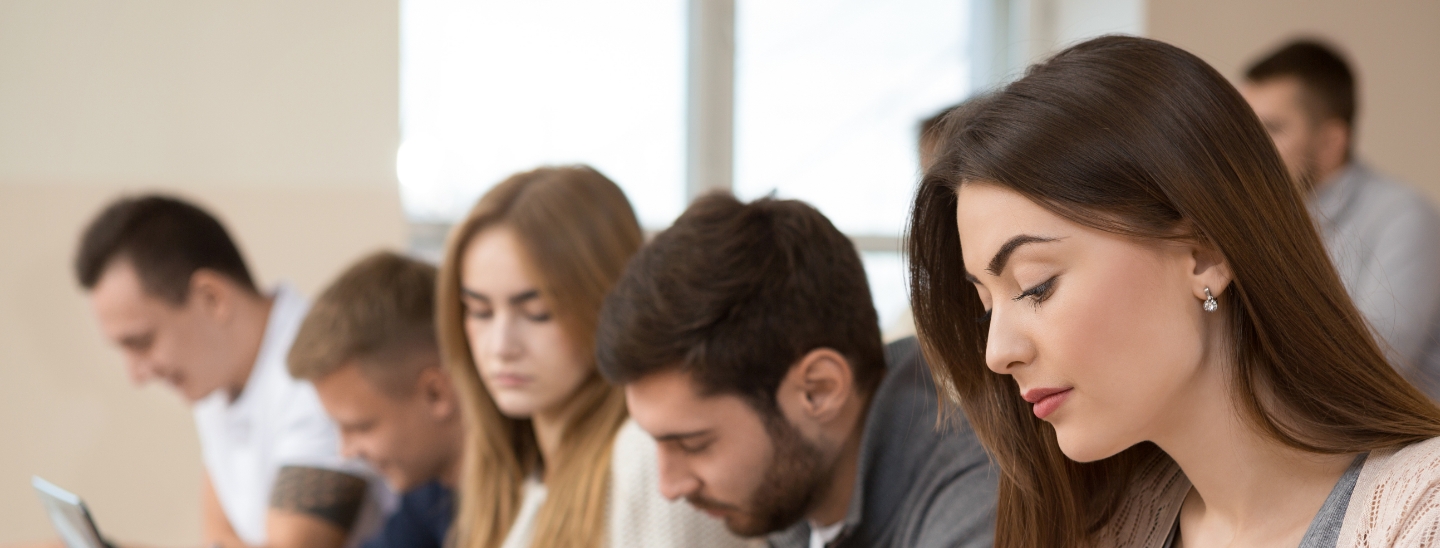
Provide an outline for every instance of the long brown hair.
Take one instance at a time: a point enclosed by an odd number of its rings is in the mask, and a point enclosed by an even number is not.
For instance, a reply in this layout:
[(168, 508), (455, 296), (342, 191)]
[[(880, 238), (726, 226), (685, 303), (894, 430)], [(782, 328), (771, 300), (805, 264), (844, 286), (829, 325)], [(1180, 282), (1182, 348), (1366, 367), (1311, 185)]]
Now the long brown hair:
[(1095, 463), (1073, 463), (1061, 453), (1053, 428), (1033, 416), (1012, 379), (988, 370), (984, 358), (988, 327), (977, 292), (964, 278), (961, 244), (956, 227), (957, 190), (968, 181), (983, 181), (1011, 189), (1072, 222), (1138, 239), (1182, 239), (1215, 248), (1225, 257), (1235, 278), (1221, 297), (1233, 367), (1230, 383), (1237, 405), (1258, 430), (1288, 446), (1314, 453), (1343, 454), (1396, 446), (1440, 435), (1440, 411), (1389, 366), (1330, 263), (1296, 185), (1289, 178), (1273, 144), (1249, 106), (1223, 77), (1195, 56), (1162, 42), (1132, 37), (1103, 37), (1079, 44), (1030, 69), (1024, 77), (1001, 90), (967, 120), (950, 127), (942, 157), (926, 173), (916, 196), (908, 237), (914, 312), (926, 355), (943, 393), (952, 387), (963, 411), (1002, 471), (995, 543), (998, 547), (1081, 546), (1112, 516), (1137, 466), (1166, 455), (1147, 442)]
[(517, 518), (525, 479), (543, 468), (548, 495), (538, 514), (532, 546), (539, 548), (599, 547), (604, 545), (612, 445), (617, 432), (627, 417), (623, 393), (593, 373), (571, 397), (572, 419), (565, 427), (553, 462), (542, 462), (530, 420), (505, 418), (481, 382), (464, 329), (464, 310), (461, 298), (461, 266), (466, 247), (480, 231), (502, 225), (514, 232), (526, 254), (526, 264), (563, 329), (585, 356), (592, 356), (598, 314), (604, 297), (644, 239), (628, 201), (618, 186), (592, 168), (582, 167), (542, 168), (512, 176), (486, 193), (450, 235), (440, 273), (437, 297), (437, 328), (444, 360), (458, 386), (469, 425), (454, 534), (456, 548), (494, 548), (500, 546)]

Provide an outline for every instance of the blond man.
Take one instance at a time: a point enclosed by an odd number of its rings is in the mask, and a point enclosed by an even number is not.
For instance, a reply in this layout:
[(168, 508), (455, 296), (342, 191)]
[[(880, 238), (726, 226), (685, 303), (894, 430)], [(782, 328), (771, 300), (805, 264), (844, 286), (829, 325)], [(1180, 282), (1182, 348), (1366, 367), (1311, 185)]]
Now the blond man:
[(436, 271), (433, 266), (386, 251), (366, 257), (348, 269), (321, 294), (305, 318), (289, 354), (289, 369), (294, 378), (312, 381), (323, 407), (340, 429), (342, 454), (369, 462), (402, 497), (399, 508), (387, 520), (382, 530), (363, 545), (367, 548), (400, 547), (441, 548), (453, 518), (453, 490), (458, 479), (464, 433), (459, 405), (449, 377), (441, 367), (434, 325), (434, 292)]

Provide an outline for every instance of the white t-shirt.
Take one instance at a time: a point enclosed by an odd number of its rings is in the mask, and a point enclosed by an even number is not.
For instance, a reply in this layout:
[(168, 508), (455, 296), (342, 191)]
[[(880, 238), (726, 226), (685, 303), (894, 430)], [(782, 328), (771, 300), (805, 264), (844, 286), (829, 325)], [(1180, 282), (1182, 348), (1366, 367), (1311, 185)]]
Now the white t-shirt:
[[(608, 548), (668, 548), (698, 546), (710, 548), (734, 548), (763, 546), (763, 540), (747, 541), (731, 534), (720, 520), (707, 516), (682, 500), (672, 501), (665, 499), (659, 491), (659, 473), (657, 447), (653, 439), (631, 420), (627, 420), (618, 432), (612, 451), (611, 481), (607, 525)], [(546, 487), (534, 477), (524, 482), (521, 509), (501, 548), (529, 548), (533, 536), (536, 516), (547, 495)]]
[(272, 488), (280, 468), (293, 465), (337, 470), (369, 479), (370, 499), (352, 531), (348, 545), (357, 544), (380, 523), (382, 509), (392, 505), (393, 496), (363, 463), (340, 458), (338, 431), (325, 412), (310, 382), (293, 380), (286, 365), (287, 354), (310, 304), (291, 288), (283, 284), (274, 292), (274, 301), (258, 356), (242, 393), (232, 402), (224, 390), (217, 390), (194, 405), (193, 410), (207, 472), (228, 521), (241, 540), (252, 546), (266, 543), (266, 521)]
[(844, 521), (840, 521), (828, 526), (818, 526), (812, 522), (809, 524), (811, 532), (809, 546), (811, 548), (825, 548), (838, 537), (842, 530), (844, 525)]

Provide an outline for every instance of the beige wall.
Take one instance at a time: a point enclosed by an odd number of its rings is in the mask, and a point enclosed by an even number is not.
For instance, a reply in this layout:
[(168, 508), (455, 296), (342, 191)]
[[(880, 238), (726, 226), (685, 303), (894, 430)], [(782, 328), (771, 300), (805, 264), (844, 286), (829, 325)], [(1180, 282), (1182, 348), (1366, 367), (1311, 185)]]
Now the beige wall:
[(1440, 201), (1440, 116), (1440, 3), (1433, 0), (1390, 0), (1379, 2), (1356, 0), (1148, 0), (1147, 9), (1147, 35), (1178, 45), (1200, 56), (1234, 80), (1256, 56), (1301, 33), (1329, 38), (1347, 51), (1359, 75), (1360, 97), (1358, 148), (1362, 157), (1378, 168), (1424, 190), (1436, 201)]
[(27, 481), (36, 472), (86, 497), (102, 527), (119, 539), (164, 545), (195, 545), (199, 540), (197, 497), (202, 468), (189, 411), (167, 388), (132, 389), (125, 381), (119, 356), (103, 343), (69, 269), (76, 237), (89, 216), (120, 192), (162, 189), (189, 195), (219, 215), (237, 238), (261, 284), (286, 279), (311, 295), (348, 261), (371, 248), (402, 246), (405, 230), (392, 168), (398, 137), (398, 0), (206, 1), (13, 0), (0, 3), (0, 187), (0, 501), (0, 544), (53, 536)]

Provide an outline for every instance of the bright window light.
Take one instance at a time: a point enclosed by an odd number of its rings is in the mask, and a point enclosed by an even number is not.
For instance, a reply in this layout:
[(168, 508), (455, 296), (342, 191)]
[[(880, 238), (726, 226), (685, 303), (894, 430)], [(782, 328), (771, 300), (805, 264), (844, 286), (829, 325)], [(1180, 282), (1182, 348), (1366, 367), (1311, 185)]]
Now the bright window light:
[(850, 234), (898, 236), (902, 231), (918, 175), (916, 136), (919, 121), (964, 98), (970, 90), (968, 53), (969, 5), (965, 0), (809, 0), (801, 1), (740, 0), (737, 9), (735, 192), (744, 199), (771, 194), (808, 201), (827, 215), (843, 231)]
[(620, 3), (577, 0), (476, 1), (472, 0), (405, 0), (402, 4), (402, 142), (396, 164), (406, 216), (416, 222), (453, 222), (464, 215), (483, 192), (513, 173), (544, 165), (588, 163), (618, 183), (625, 191), (644, 226), (651, 229), (667, 227), (684, 206), (684, 145), (685, 3), (674, 0), (629, 0)]

